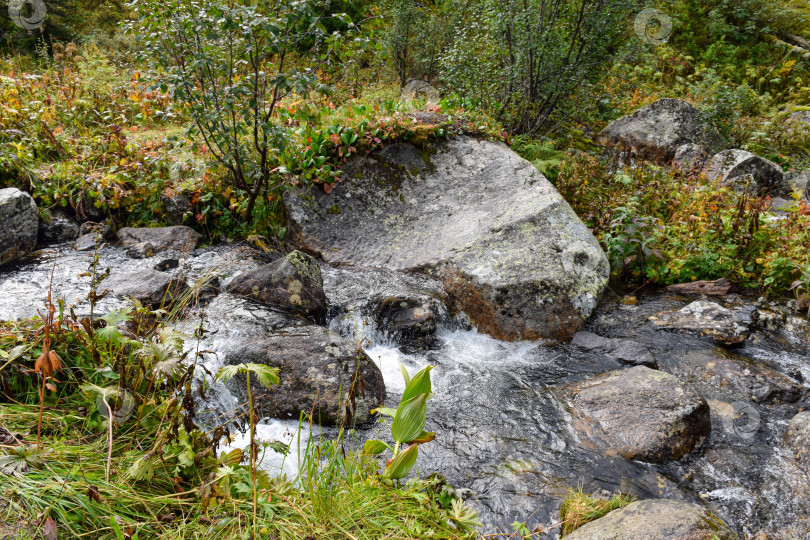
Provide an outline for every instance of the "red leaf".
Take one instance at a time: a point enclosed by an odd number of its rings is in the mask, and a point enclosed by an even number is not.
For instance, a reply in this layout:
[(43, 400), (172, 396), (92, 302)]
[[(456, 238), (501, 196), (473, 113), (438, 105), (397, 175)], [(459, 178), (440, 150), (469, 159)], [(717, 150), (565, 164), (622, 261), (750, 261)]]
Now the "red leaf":
[(55, 522), (52, 518), (48, 517), (42, 524), (41, 528), (40, 533), (43, 539), (48, 540), (57, 540), (58, 536), (57, 527)]

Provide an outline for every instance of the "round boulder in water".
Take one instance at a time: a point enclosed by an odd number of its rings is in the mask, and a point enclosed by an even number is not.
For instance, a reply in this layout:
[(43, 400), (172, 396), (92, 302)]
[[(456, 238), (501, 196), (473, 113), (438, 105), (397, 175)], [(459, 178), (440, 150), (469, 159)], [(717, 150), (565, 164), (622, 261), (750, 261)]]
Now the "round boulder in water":
[(0, 249), (0, 265), (8, 263), (29, 253), (34, 249), (36, 245), (39, 225), (36, 204), (30, 195), (16, 188), (5, 188), (0, 190)]
[(577, 428), (598, 443), (627, 458), (650, 462), (661, 462), (679, 459), (692, 450), (697, 443), (709, 435), (711, 429), (710, 410), (706, 401), (671, 375), (642, 366), (637, 366), (630, 369), (615, 371), (570, 386), (565, 390), (571, 401)]
[(313, 258), (299, 251), (293, 252), (269, 264), (242, 273), (235, 277), (227, 287), (227, 291), (235, 295), (247, 297), (265, 304), (285, 309), (311, 317), (319, 321), (324, 318), (327, 302), (323, 287), (323, 281), (319, 265)]
[(140, 228), (126, 227), (119, 230), (117, 235), (120, 244), (124, 247), (128, 247), (148, 243), (152, 245), (155, 253), (167, 251), (173, 251), (183, 253), (188, 253), (194, 250), (204, 237), (189, 227), (180, 225), (179, 226)]
[(601, 518), (588, 523), (566, 536), (566, 540), (731, 540), (736, 538), (732, 531), (720, 520), (703, 507), (693, 503), (661, 499), (651, 499), (632, 503), (625, 507), (611, 512)]
[(382, 151), (350, 160), (343, 168), (343, 181), (328, 194), (319, 190), (308, 198), (305, 193), (285, 193), (284, 202), (297, 244), (310, 253), (317, 253), (329, 264), (425, 273), (442, 281), (456, 309), (466, 312), (478, 329), (495, 337), (510, 340), (547, 338), (569, 340), (591, 313), (607, 283), (610, 265), (598, 242), (548, 180), (535, 168), (502, 143), (463, 137), (432, 143), (426, 149), (405, 143), (388, 146)]
[[(313, 420), (323, 425), (339, 424), (349, 412), (348, 424), (364, 424), (371, 418), (371, 410), (381, 405), (385, 397), (385, 388), (381, 371), (357, 345), (319, 326), (285, 327), (272, 333), (265, 338), (247, 342), (242, 348), (227, 354), (226, 364), (256, 363), (279, 368), (280, 384), (267, 390), (254, 383), (252, 387), (256, 396), (256, 407), (259, 415), (283, 419), (298, 419), (300, 413), (313, 414)], [(237, 375), (227, 384), (234, 394), (246, 401), (246, 375)]]

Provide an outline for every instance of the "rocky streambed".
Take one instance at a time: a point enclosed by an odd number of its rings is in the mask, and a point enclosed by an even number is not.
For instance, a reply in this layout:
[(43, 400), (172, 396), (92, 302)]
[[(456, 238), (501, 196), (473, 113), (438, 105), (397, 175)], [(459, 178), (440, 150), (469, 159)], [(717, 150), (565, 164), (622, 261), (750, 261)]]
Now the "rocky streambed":
[[(418, 474), (442, 473), (481, 515), (483, 532), (511, 531), (514, 520), (546, 529), (558, 520), (560, 502), (571, 488), (602, 494), (630, 493), (640, 501), (580, 529), (571, 538), (701, 539), (743, 537), (806, 538), (810, 531), (810, 418), (806, 412), (810, 375), (810, 325), (784, 306), (731, 294), (724, 282), (631, 293), (609, 285), (607, 261), (597, 242), (546, 179), (502, 144), (461, 138), (422, 149), (398, 144), (347, 167), (345, 181), (330, 194), (291, 193), (284, 199), (298, 249), (270, 255), (238, 243), (199, 248), (200, 237), (186, 227), (112, 230), (84, 225), (81, 237), (35, 251), (29, 220), (32, 209), (22, 194), (0, 193), (0, 200), (15, 200), (5, 211), (26, 216), (0, 236), (0, 248), (9, 262), (0, 273), (0, 319), (30, 318), (43, 303), (50, 287), (79, 314), (87, 312), (88, 270), (98, 249), (97, 271), (111, 271), (100, 287), (111, 291), (97, 306), (98, 314), (127, 304), (127, 297), (156, 306), (195, 288), (199, 301), (177, 326), (191, 335), (203, 328), (200, 346), (209, 372), (227, 364), (255, 362), (280, 367), (282, 383), (257, 399), (260, 438), (292, 441), (300, 412), (315, 412), (316, 430), (299, 437), (331, 437), (347, 411), (356, 428), (352, 441), (387, 437), (370, 410), (381, 404), (395, 408), (404, 388), (399, 364), (413, 371), (432, 364), (435, 395), (428, 404), (428, 427), (438, 437), (419, 451)], [(245, 399), (237, 378), (227, 386), (210, 383), (198, 418), (212, 424)], [(295, 474), (297, 441), (286, 461), (269, 455), (262, 465), (272, 472)], [(352, 387), (362, 373), (362, 391)]]

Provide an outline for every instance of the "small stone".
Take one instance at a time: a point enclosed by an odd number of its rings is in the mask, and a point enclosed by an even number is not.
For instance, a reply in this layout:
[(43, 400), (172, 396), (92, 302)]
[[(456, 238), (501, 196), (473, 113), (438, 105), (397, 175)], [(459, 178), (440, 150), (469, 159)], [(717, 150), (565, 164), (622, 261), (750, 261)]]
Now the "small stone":
[(84, 252), (89, 251), (93, 251), (95, 248), (97, 240), (100, 247), (102, 240), (101, 235), (94, 233), (88, 233), (82, 235), (74, 242), (73, 247), (76, 251)]
[(790, 450), (796, 460), (806, 471), (810, 472), (810, 411), (802, 411), (793, 417), (784, 436), (784, 446)]
[(155, 255), (155, 250), (153, 246), (150, 242), (143, 242), (131, 245), (127, 247), (126, 252), (127, 255), (132, 258), (137, 259), (149, 258)]
[(711, 338), (719, 344), (728, 346), (742, 343), (749, 336), (749, 328), (738, 315), (714, 302), (695, 301), (681, 309), (657, 314), (652, 320), (653, 324), (661, 329), (702, 336)]
[(160, 271), (166, 271), (172, 269), (178, 268), (179, 264), (179, 260), (176, 258), (168, 258), (162, 260), (155, 264), (154, 269)]
[(79, 226), (72, 220), (63, 214), (55, 212), (47, 218), (41, 218), (39, 223), (38, 244), (43, 246), (53, 244), (66, 242), (74, 240), (78, 236), (79, 230)]
[(586, 331), (580, 331), (574, 337), (571, 344), (582, 349), (603, 354), (623, 364), (634, 365), (644, 365), (653, 368), (657, 368), (657, 363), (654, 357), (648, 348), (640, 343), (625, 339), (606, 338)]
[(153, 270), (142, 270), (123, 274), (113, 274), (102, 283), (103, 287), (112, 291), (115, 295), (125, 298), (133, 298), (146, 305), (153, 307), (166, 306), (177, 300), (189, 287), (181, 277)]
[(187, 226), (179, 225), (178, 226), (147, 228), (136, 228), (126, 227), (118, 231), (118, 239), (120, 244), (125, 247), (148, 242), (152, 244), (155, 253), (167, 251), (173, 251), (181, 253), (190, 253), (202, 242), (203, 236)]

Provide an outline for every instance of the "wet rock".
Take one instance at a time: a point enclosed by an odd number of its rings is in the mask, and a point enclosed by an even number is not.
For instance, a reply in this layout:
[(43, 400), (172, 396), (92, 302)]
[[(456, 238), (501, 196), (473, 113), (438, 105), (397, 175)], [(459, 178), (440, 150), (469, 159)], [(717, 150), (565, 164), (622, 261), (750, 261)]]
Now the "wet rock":
[(657, 368), (657, 363), (654, 357), (648, 348), (640, 343), (625, 339), (606, 338), (586, 331), (581, 331), (576, 334), (570, 344), (586, 350), (596, 352), (604, 355), (623, 364), (634, 365), (642, 365), (653, 368)]
[(680, 146), (676, 149), (673, 161), (673, 165), (685, 171), (701, 171), (710, 157), (706, 152), (703, 145), (695, 143), (688, 143)]
[(611, 512), (601, 518), (588, 523), (566, 536), (566, 540), (733, 540), (738, 537), (720, 520), (703, 507), (693, 503), (661, 499), (649, 499), (632, 503), (625, 507)]
[[(279, 368), (280, 384), (267, 391), (254, 383), (257, 409), (260, 415), (284, 419), (298, 419), (301, 413), (310, 414), (314, 411), (314, 421), (326, 425), (340, 423), (347, 408), (352, 412), (353, 423), (362, 424), (371, 420), (371, 410), (379, 406), (385, 398), (385, 388), (380, 370), (355, 344), (321, 327), (313, 326), (285, 328), (271, 333), (268, 337), (247, 342), (240, 349), (228, 354), (226, 362), (230, 364), (258, 363)], [(246, 379), (243, 374), (231, 380), (228, 387), (245, 402), (246, 399)]]
[(86, 233), (77, 238), (72, 247), (77, 251), (83, 252), (90, 251), (94, 251), (97, 241), (101, 244), (101, 236), (95, 233)]
[(721, 279), (710, 281), (701, 280), (687, 283), (672, 284), (665, 289), (669, 292), (685, 295), (696, 295), (719, 296), (724, 296), (728, 294), (731, 288), (731, 282), (726, 277)]
[(58, 212), (54, 212), (48, 217), (40, 218), (37, 244), (40, 245), (47, 245), (66, 242), (74, 240), (78, 235), (79, 231), (79, 227), (74, 221), (63, 214)]
[(33, 251), (36, 245), (39, 225), (36, 204), (30, 195), (16, 188), (5, 188), (0, 190), (0, 243), (0, 266), (24, 256)]
[(134, 298), (143, 304), (155, 307), (169, 304), (180, 297), (188, 288), (185, 280), (181, 277), (153, 270), (141, 270), (134, 272), (118, 274), (113, 274), (102, 283), (103, 288), (109, 289), (115, 295), (125, 298)]
[(696, 301), (678, 310), (660, 313), (651, 318), (652, 323), (659, 328), (672, 331), (712, 338), (717, 343), (728, 346), (740, 344), (748, 337), (749, 328), (737, 314), (717, 303), (704, 301)]
[(650, 462), (661, 462), (679, 459), (692, 450), (697, 443), (709, 435), (711, 429), (710, 412), (707, 402), (671, 375), (642, 366), (638, 366), (624, 370), (614, 371), (567, 387), (566, 392), (572, 403), (572, 411), (577, 419), (577, 428), (598, 442), (627, 458)]
[(607, 282), (609, 271), (607, 259), (595, 239), (549, 182), (534, 167), (500, 143), (461, 137), (433, 144), (423, 150), (409, 144), (394, 144), (375, 154), (350, 160), (344, 167), (344, 181), (329, 194), (317, 192), (312, 202), (293, 192), (285, 194), (284, 203), (298, 245), (321, 256), (329, 264), (426, 273), (442, 281), (457, 310), (466, 312), (479, 330), (501, 339), (569, 339), (589, 316)]
[(721, 184), (730, 186), (743, 191), (748, 190), (757, 193), (764, 193), (787, 196), (790, 194), (790, 184), (786, 181), (780, 166), (766, 159), (744, 150), (727, 150), (714, 155), (706, 165), (703, 172), (711, 180), (718, 180)]
[(597, 135), (596, 141), (600, 144), (629, 152), (640, 159), (663, 162), (672, 161), (681, 146), (690, 143), (701, 143), (704, 131), (699, 120), (699, 111), (687, 102), (669, 98), (664, 98), (655, 102), (613, 122)]
[(319, 265), (313, 258), (299, 251), (294, 252), (269, 264), (238, 274), (225, 289), (232, 294), (250, 298), (266, 304), (283, 308), (311, 317), (319, 321), (323, 320), (326, 310), (326, 298), (323, 288), (323, 282)]
[(160, 271), (166, 271), (172, 269), (178, 268), (179, 264), (179, 260), (176, 258), (168, 258), (162, 260), (155, 264), (154, 269)]
[(380, 331), (390, 336), (407, 350), (411, 351), (434, 348), (436, 344), (435, 335), (442, 311), (442, 307), (437, 299), (427, 296), (417, 296), (415, 297), (391, 297), (384, 300), (379, 304), (376, 313), (376, 323)]
[(182, 253), (189, 253), (195, 249), (204, 237), (187, 226), (178, 225), (179, 226), (147, 228), (136, 228), (126, 227), (119, 230), (117, 235), (119, 242), (122, 246), (127, 247), (148, 242), (153, 246), (155, 253), (159, 253), (170, 250)]
[[(794, 403), (804, 398), (806, 392), (802, 385), (776, 370), (760, 362), (732, 355), (722, 350), (712, 351), (696, 350), (671, 355), (667, 360), (664, 368), (682, 378), (687, 378), (696, 385), (705, 384), (725, 392), (728, 398), (738, 398), (742, 395), (748, 400), (758, 403)], [(697, 388), (705, 397), (712, 392)]]
[(127, 256), (136, 259), (140, 259), (153, 257), (155, 254), (155, 250), (153, 245), (149, 242), (139, 242), (141, 243), (134, 244), (127, 246), (126, 251)]
[(810, 411), (802, 411), (793, 417), (790, 422), (784, 437), (784, 446), (791, 451), (798, 464), (806, 470), (810, 471)]

